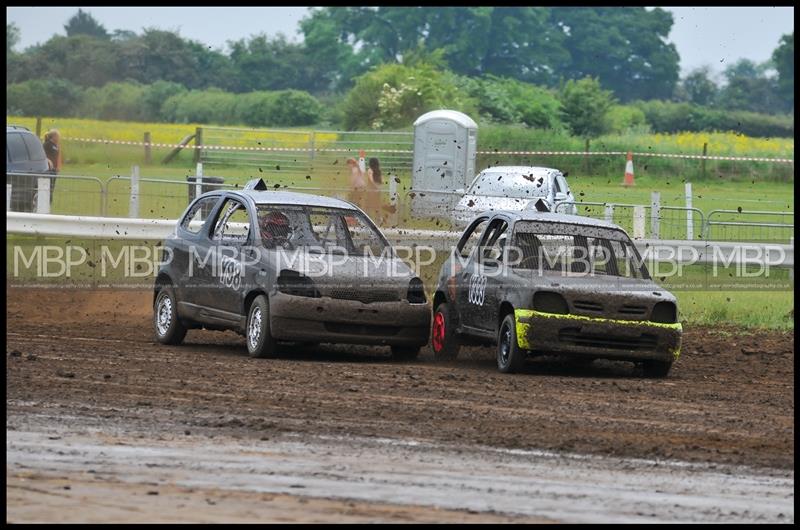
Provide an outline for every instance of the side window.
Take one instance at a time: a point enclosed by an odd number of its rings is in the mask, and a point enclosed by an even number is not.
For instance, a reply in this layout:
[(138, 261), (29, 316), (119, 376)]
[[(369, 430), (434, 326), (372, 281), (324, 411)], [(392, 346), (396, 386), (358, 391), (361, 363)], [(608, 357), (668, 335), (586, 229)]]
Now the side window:
[(553, 179), (553, 183), (554, 187), (556, 193), (564, 193), (565, 191), (562, 187), (560, 180), (560, 179), (557, 174)]
[(24, 134), (20, 135), (23, 139), (24, 143), (26, 144), (27, 150), (31, 160), (38, 161), (45, 160), (46, 156), (45, 155), (43, 146), (41, 142), (32, 134)]
[(488, 223), (488, 218), (484, 218), (475, 225), (465, 240), (458, 250), (460, 254), (463, 258), (468, 258), (480, 240)]
[(489, 261), (502, 261), (503, 252), (507, 238), (507, 231), (508, 225), (506, 221), (501, 219), (495, 219), (491, 224), (486, 238), (481, 242), (481, 254), (482, 260)]
[(21, 134), (17, 133), (7, 134), (7, 148), (11, 161), (16, 162), (25, 161), (29, 159), (28, 153)]
[(199, 233), (208, 217), (219, 199), (219, 196), (213, 196), (200, 199), (185, 216), (181, 224), (181, 227), (188, 232), (195, 234)]
[(227, 244), (244, 244), (248, 238), (250, 226), (250, 220), (245, 206), (236, 200), (230, 199), (226, 199), (220, 210), (218, 218), (213, 231), (212, 239)]

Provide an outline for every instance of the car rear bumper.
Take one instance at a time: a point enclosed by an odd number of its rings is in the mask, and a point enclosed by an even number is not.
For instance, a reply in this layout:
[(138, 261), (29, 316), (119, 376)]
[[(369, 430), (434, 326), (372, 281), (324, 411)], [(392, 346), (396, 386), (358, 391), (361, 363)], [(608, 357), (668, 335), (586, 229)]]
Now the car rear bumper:
[(532, 310), (515, 310), (517, 340), (520, 348), (538, 352), (578, 354), (612, 359), (676, 361), (680, 354), (682, 327), (680, 323), (661, 323), (646, 321), (631, 321), (563, 314), (546, 313)]
[(429, 340), (431, 314), (429, 304), (411, 304), (407, 301), (362, 303), (358, 301), (335, 299), (328, 297), (315, 298), (290, 295), (278, 292), (270, 296), (270, 319), (272, 336), (279, 340), (357, 344), (412, 346), (423, 346)]

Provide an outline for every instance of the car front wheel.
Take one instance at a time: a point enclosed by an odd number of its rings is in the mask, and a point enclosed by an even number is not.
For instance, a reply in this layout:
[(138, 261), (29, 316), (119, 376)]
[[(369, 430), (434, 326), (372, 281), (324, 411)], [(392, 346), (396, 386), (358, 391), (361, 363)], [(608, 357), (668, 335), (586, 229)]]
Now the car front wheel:
[(249, 356), (257, 358), (263, 358), (274, 357), (276, 353), (276, 340), (272, 337), (270, 327), (268, 301), (266, 295), (259, 295), (253, 301), (249, 309), (246, 327), (246, 339)]
[(497, 362), (499, 371), (503, 373), (512, 373), (517, 372), (522, 369), (526, 356), (526, 352), (518, 346), (516, 331), (516, 322), (513, 314), (508, 314), (504, 318), (501, 324), (498, 336), (497, 345)]
[(173, 289), (169, 286), (165, 286), (158, 292), (154, 306), (154, 326), (156, 338), (160, 343), (165, 344), (176, 345), (181, 343), (185, 337), (187, 329), (179, 320), (177, 314), (177, 303), (175, 298)]

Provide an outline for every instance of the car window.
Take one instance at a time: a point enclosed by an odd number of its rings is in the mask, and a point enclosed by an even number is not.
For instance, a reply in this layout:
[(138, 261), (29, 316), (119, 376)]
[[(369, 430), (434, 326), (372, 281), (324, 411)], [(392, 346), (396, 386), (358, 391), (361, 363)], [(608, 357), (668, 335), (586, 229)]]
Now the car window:
[(559, 178), (555, 177), (554, 179), (553, 177), (553, 182), (554, 188), (556, 193), (560, 193), (564, 192), (561, 185), (560, 180)]
[(270, 249), (303, 249), (315, 253), (349, 254), (364, 255), (370, 253), (379, 257), (387, 248), (386, 242), (376, 229), (369, 223), (365, 215), (357, 210), (312, 206), (269, 204), (259, 204), (257, 208), (257, 216), (262, 245)]
[(20, 134), (27, 148), (28, 154), (33, 161), (40, 161), (45, 160), (46, 157), (42, 143), (32, 134)]
[(211, 213), (215, 204), (219, 199), (218, 195), (199, 199), (186, 215), (181, 223), (181, 227), (191, 233), (196, 234), (201, 230), (207, 218)]
[(29, 159), (29, 157), (22, 135), (18, 133), (7, 133), (7, 150), (10, 157), (11, 161), (16, 162), (25, 161)]
[(488, 223), (488, 218), (484, 218), (474, 225), (466, 239), (462, 239), (463, 242), (458, 249), (461, 256), (465, 258), (468, 258), (479, 241)]
[(495, 219), (489, 227), (487, 234), (481, 242), (481, 259), (485, 261), (501, 261), (507, 237), (507, 233), (508, 223), (502, 219)]
[(233, 199), (226, 199), (220, 211), (213, 233), (212, 239), (227, 244), (242, 244), (246, 242), (249, 234), (250, 225), (248, 213), (245, 206), (239, 202)]
[(507, 173), (499, 172), (489, 172), (480, 174), (469, 190), (469, 194), (499, 197), (528, 198), (548, 195), (549, 184), (544, 175)]

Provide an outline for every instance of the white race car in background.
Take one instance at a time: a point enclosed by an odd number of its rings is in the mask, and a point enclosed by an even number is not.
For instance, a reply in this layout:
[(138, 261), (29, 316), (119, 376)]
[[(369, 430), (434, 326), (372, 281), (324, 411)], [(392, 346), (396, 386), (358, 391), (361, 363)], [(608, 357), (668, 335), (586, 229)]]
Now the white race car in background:
[(556, 205), (561, 202), (569, 202), (566, 206), (559, 208), (558, 213), (577, 215), (577, 209), (574, 204), (574, 197), (563, 174), (557, 169), (529, 166), (498, 166), (486, 169), (477, 175), (464, 195), (453, 209), (452, 216), (455, 227), (463, 229), (476, 214), (486, 211), (507, 210), (523, 210), (530, 209), (542, 211), (556, 211)]

